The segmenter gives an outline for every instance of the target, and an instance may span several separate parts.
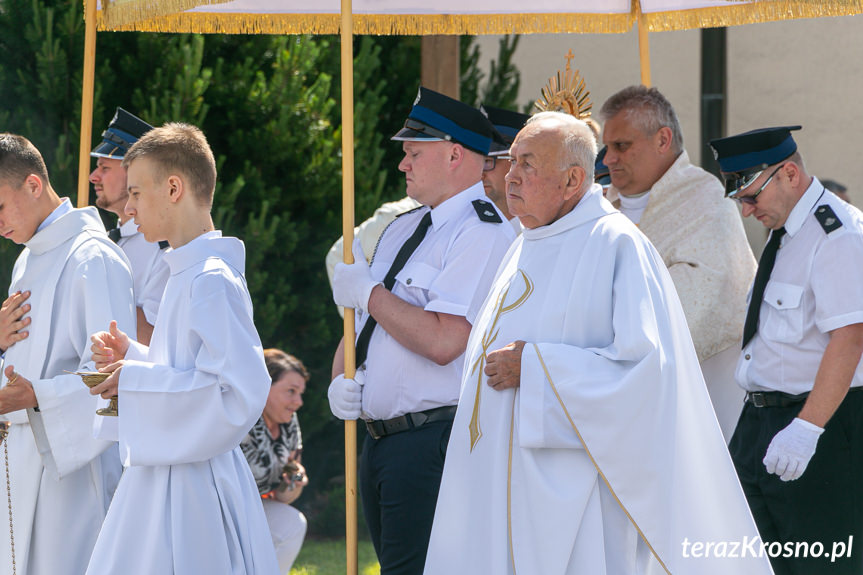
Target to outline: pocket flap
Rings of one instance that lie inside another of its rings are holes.
[[[396,275],[396,280],[406,286],[415,288],[428,289],[441,271],[432,266],[419,262],[408,262],[400,272]]]
[[[791,309],[799,307],[802,299],[803,287],[779,282],[770,282],[765,289],[764,301],[774,308],[780,310]]]

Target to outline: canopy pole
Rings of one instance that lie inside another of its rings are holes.
[[[77,207],[86,207],[89,202],[89,190],[90,156],[93,113],[96,40],[96,0],[84,0],[85,32],[84,61],[83,71],[79,166],[78,181]]]
[[[650,60],[648,31],[644,21],[643,14],[641,9],[640,0],[634,0],[634,7],[638,32],[639,54],[641,77],[641,83],[647,87],[651,87],[651,75]]]
[[[342,161],[343,183],[342,189],[343,231],[343,261],[347,264],[353,263],[352,247],[354,236],[354,156],[353,31],[352,4],[351,0],[341,0],[341,80],[342,102]],[[345,428],[345,511],[346,533],[346,575],[358,575],[357,502],[357,425],[355,420],[346,420],[344,424]],[[355,316],[352,310],[346,308],[344,316],[344,354],[345,378],[355,378]]]

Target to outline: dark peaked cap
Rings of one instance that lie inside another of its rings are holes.
[[[451,141],[456,142],[473,151],[482,155],[488,155],[492,139],[493,128],[490,122],[479,110],[452,98],[420,86],[418,95],[403,128],[390,139],[397,141]]]
[[[481,105],[480,109],[492,124],[495,130],[491,147],[490,154],[494,156],[508,153],[510,147],[519,131],[523,128],[530,117],[529,115],[500,108],[485,105]]]
[[[100,157],[118,159],[123,159],[127,151],[142,136],[154,127],[122,108],[118,107],[113,118],[108,127],[102,134],[103,141],[94,148],[90,154],[93,157]]]
[[[755,130],[732,136],[709,141],[726,182],[726,193],[731,194],[746,185],[746,177],[757,173],[769,166],[783,161],[795,153],[798,148],[790,132],[802,129],[799,125],[766,128]]]

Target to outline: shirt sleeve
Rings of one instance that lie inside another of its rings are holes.
[[[857,323],[863,323],[863,268],[860,264],[863,260],[863,235],[852,230],[845,230],[834,238],[829,237],[819,248],[814,258],[811,276],[811,284],[815,299],[815,323],[819,330],[825,333],[843,327]]]
[[[462,316],[472,325],[489,290],[498,268],[512,241],[514,232],[507,223],[498,224],[478,222],[456,235],[445,255],[442,268],[429,287],[429,300],[424,310]]]

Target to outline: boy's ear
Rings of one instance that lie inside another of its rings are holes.
[[[179,177],[175,175],[172,175],[167,178],[167,183],[169,190],[169,198],[172,203],[177,203],[181,199],[185,192],[183,180]]]

